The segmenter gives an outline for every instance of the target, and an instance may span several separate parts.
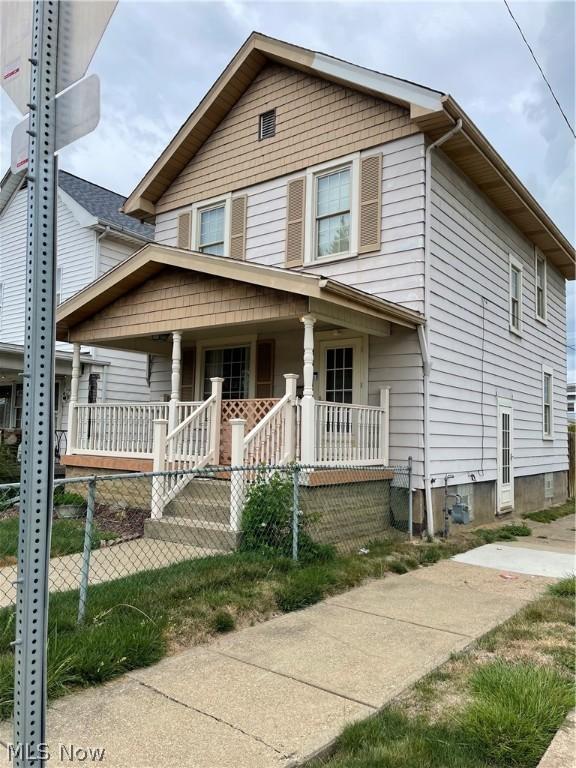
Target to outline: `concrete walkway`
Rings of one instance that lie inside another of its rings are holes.
[[[180,543],[165,542],[159,540],[141,538],[92,550],[90,560],[89,585],[110,581],[140,572],[161,568],[174,563],[206,556],[216,552]],[[51,558],[49,572],[50,593],[79,589],[82,564],[82,552],[70,555]],[[17,577],[16,566],[7,566],[0,569],[0,608],[13,604],[16,599],[15,581]]]
[[[512,578],[499,570],[445,560],[433,566],[368,584],[304,610],[228,635],[207,646],[193,648],[102,687],[81,692],[56,701],[49,711],[48,730],[53,756],[50,765],[70,765],[66,756],[59,760],[59,744],[106,749],[102,763],[109,768],[271,768],[293,766],[329,744],[346,724],[371,715],[411,684],[538,596],[552,579],[519,573]],[[11,740],[10,723],[0,725],[0,739],[5,743]],[[9,765],[4,753],[0,765]]]

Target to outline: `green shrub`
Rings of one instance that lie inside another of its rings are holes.
[[[10,446],[3,443],[0,446],[0,483],[16,483],[20,481],[20,465],[17,459],[17,446]]]
[[[392,559],[386,562],[386,568],[390,571],[394,573],[401,574],[407,573],[409,569],[403,560],[397,559]]]
[[[235,619],[229,611],[222,609],[215,613],[212,619],[212,626],[215,632],[222,633],[226,633],[235,629]]]
[[[570,576],[554,584],[549,587],[549,592],[557,597],[574,598],[576,595],[576,576]]]
[[[573,684],[569,679],[552,668],[496,662],[481,667],[473,674],[470,683],[474,699],[466,708],[459,722],[463,740],[472,751],[492,764],[500,766],[535,766],[574,703]]]
[[[73,505],[73,506],[84,507],[86,506],[86,501],[83,496],[77,493],[60,490],[61,486],[54,491],[54,506]]]
[[[293,485],[291,476],[277,472],[271,473],[262,471],[256,481],[249,488],[242,517],[241,551],[255,552],[272,555],[291,556],[293,537]],[[310,520],[308,516],[300,514],[298,518],[298,559],[302,562],[331,559],[334,555],[334,548],[314,543],[307,530]]]

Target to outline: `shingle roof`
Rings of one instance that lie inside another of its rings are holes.
[[[143,223],[121,212],[120,209],[125,201],[125,197],[67,172],[59,170],[59,187],[101,222],[117,229],[146,238],[153,239],[154,227],[149,224]]]

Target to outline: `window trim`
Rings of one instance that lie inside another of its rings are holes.
[[[315,383],[315,396],[323,400],[325,396],[326,374],[325,362],[327,349],[350,346],[354,349],[353,358],[353,404],[368,405],[368,399],[367,385],[368,379],[368,337],[364,334],[344,333],[336,337],[332,331],[321,331],[315,334],[317,349],[315,353],[318,376]]]
[[[547,259],[536,247],[534,250],[534,285],[535,307],[535,318],[542,324],[547,325],[548,313],[548,302],[547,279]],[[538,311],[538,266],[539,262],[542,262],[544,266],[543,287],[543,313],[541,316]]]
[[[554,369],[550,366],[542,364],[541,385],[542,413],[542,439],[548,441],[553,441],[555,436],[554,413]],[[550,410],[550,417],[549,432],[546,432],[545,427],[545,410],[546,406],[545,395],[545,377],[550,376],[550,402],[549,406]]]
[[[306,171],[305,233],[304,242],[304,264],[322,264],[357,257],[358,251],[359,209],[360,153],[358,152],[324,163],[310,167]],[[316,226],[317,178],[340,170],[350,166],[351,174],[350,205],[350,250],[339,254],[331,254],[321,257],[316,256]]]
[[[200,247],[200,232],[201,214],[204,210],[208,210],[223,206],[224,208],[224,240],[223,257],[230,257],[230,234],[231,212],[231,204],[232,194],[228,193],[220,196],[205,200],[200,201],[192,206],[191,211],[192,216],[191,225],[192,240],[191,249],[201,254]]]
[[[55,275],[55,291],[54,291],[56,306],[58,306],[64,301],[63,292],[63,269],[61,266],[56,268]]]
[[[523,308],[524,276],[524,268],[522,262],[512,254],[509,254],[508,287],[508,323],[510,332],[520,337],[523,335]],[[513,270],[517,271],[519,275],[518,317],[518,327],[514,326],[512,322],[512,274]]]
[[[237,337],[233,336],[199,339],[196,344],[196,364],[194,388],[197,401],[203,401],[203,387],[205,376],[205,351],[210,350],[244,346],[250,348],[249,376],[248,387],[248,398],[255,398],[256,372],[257,335],[245,335]]]

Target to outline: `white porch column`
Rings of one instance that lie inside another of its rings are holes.
[[[314,377],[314,326],[316,319],[313,315],[307,314],[301,318],[304,328],[303,388],[301,428],[301,463],[306,464],[313,464],[316,458],[315,453],[315,406],[313,385]]]
[[[232,469],[231,474],[230,501],[230,530],[238,532],[240,529],[244,504],[245,476],[245,471]],[[231,467],[240,467],[244,465],[244,457],[245,419],[233,419],[229,421],[231,428]]]
[[[215,402],[212,414],[211,433],[211,439],[212,463],[215,465],[219,464],[220,448],[221,414],[222,387],[224,379],[220,377],[211,377],[212,390],[211,394],[215,397]]]
[[[290,402],[289,407],[284,409],[284,456],[287,461],[292,461],[296,458],[295,445],[295,435],[296,431],[295,416],[295,408],[298,374],[284,374],[286,391],[284,393],[290,397]]]
[[[160,419],[156,419],[153,423],[153,472],[158,473],[164,472],[166,468],[166,440],[168,424],[166,420]],[[162,517],[164,505],[165,475],[161,475],[152,477],[151,506],[151,519],[159,519]]]
[[[68,423],[68,435],[67,452],[72,454],[78,446],[78,413],[77,409],[80,371],[80,353],[81,345],[76,342],[73,346],[71,385],[69,406]]]
[[[181,397],[181,357],[182,359],[181,345],[182,333],[175,330],[172,334],[172,358],[171,381],[171,394],[169,406],[168,431],[172,432],[177,425],[177,413],[176,409]]]

